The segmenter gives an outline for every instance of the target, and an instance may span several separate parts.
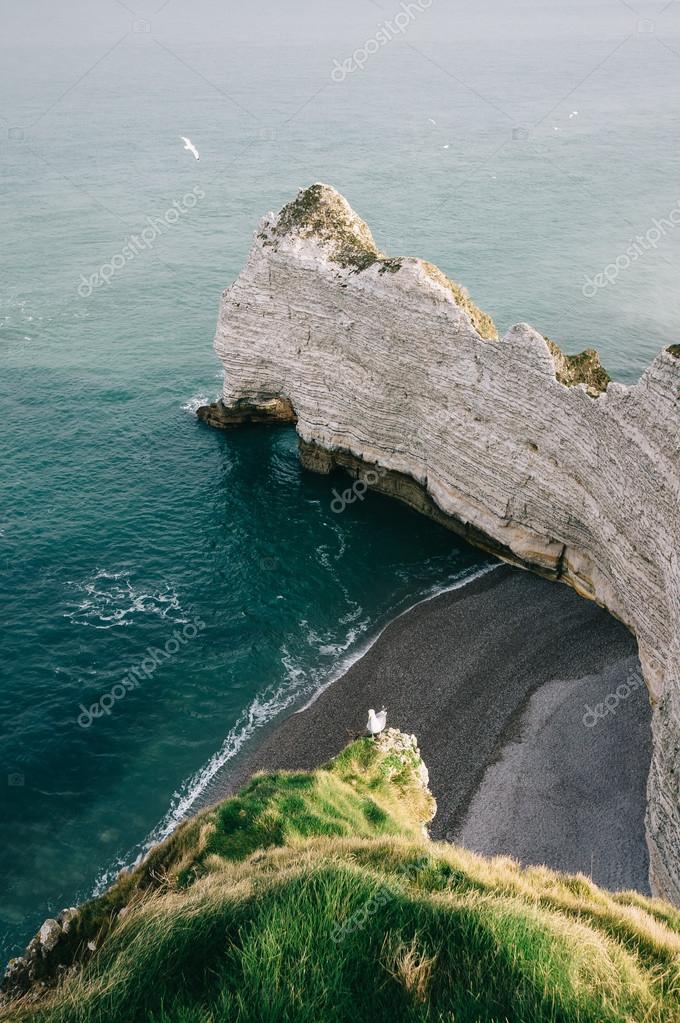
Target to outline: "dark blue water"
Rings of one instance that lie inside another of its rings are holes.
[[[680,292],[674,267],[680,244],[671,231],[615,284],[586,300],[581,285],[676,204],[680,178],[677,139],[680,58],[641,33],[590,75],[622,36],[619,24],[574,38],[481,39],[417,41],[429,58],[397,42],[344,83],[331,83],[329,69],[345,50],[329,38],[325,47],[190,43],[159,36],[183,61],[146,36],[131,34],[86,74],[123,31],[88,45],[2,52],[0,315],[0,516],[2,820],[0,929],[5,953],[22,945],[46,915],[85,896],[185,813],[217,768],[258,736],[258,730],[326,681],[396,612],[485,562],[439,527],[373,494],[337,516],[331,509],[333,481],[301,472],[290,429],[219,434],[197,424],[194,407],[220,392],[219,367],[210,349],[219,294],[242,266],[257,219],[313,180],[327,180],[345,193],[389,252],[425,255],[463,283],[502,328],[526,319],[572,351],[595,342],[616,379],[633,382],[660,346],[676,339]],[[89,296],[77,287],[123,250],[125,243],[196,188],[205,196]],[[200,164],[182,150],[179,134],[189,134],[201,150]],[[525,136],[512,138],[513,127],[535,123],[547,110],[550,116]],[[373,6],[366,31],[381,19]]]

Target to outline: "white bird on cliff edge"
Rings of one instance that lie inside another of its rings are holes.
[[[380,713],[376,714],[374,709],[369,709],[368,714],[368,719],[366,727],[368,732],[374,737],[385,729],[387,714],[384,706]]]
[[[183,148],[188,151],[192,153],[197,161],[200,159],[199,154],[196,148],[189,138],[183,136],[178,137],[185,143]]]

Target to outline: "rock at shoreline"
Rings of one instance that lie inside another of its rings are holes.
[[[289,402],[280,398],[274,398],[268,401],[262,400],[255,404],[248,402],[236,403],[228,408],[219,400],[209,405],[199,407],[196,412],[198,418],[214,428],[229,429],[248,424],[293,424],[296,420],[295,414]]]

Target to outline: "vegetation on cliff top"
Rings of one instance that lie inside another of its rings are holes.
[[[591,347],[578,354],[568,355],[562,352],[558,345],[549,338],[544,337],[555,363],[556,377],[558,381],[566,386],[575,386],[579,384],[585,384],[588,394],[593,397],[605,392],[612,379],[602,365],[597,351]]]
[[[351,209],[342,197],[330,187],[317,183],[299,192],[296,198],[286,205],[279,215],[274,232],[277,237],[295,233],[302,237],[317,237],[329,246],[331,258],[341,266],[361,272],[379,260],[381,256],[369,228]]]
[[[377,263],[379,273],[396,273],[403,267],[401,258],[391,258],[380,252],[366,223],[354,213],[341,195],[327,185],[317,183],[300,191],[296,197],[282,209],[272,233],[279,238],[293,233],[305,238],[315,236],[328,246],[330,258],[344,268],[362,272]],[[494,340],[498,338],[497,330],[491,318],[474,304],[464,289],[448,278],[433,264],[419,260],[420,265],[431,278],[451,292],[457,304],[467,311],[475,328],[483,339]]]
[[[0,1018],[24,1023],[216,1023],[220,1021],[315,1023],[429,1021],[539,1023],[665,1023],[680,1018],[680,913],[663,903],[631,893],[608,895],[582,876],[564,876],[543,868],[523,869],[507,858],[488,860],[424,836],[421,825],[432,816],[433,802],[422,782],[420,757],[412,744],[393,732],[386,745],[359,739],[327,767],[308,773],[278,773],[256,777],[240,794],[191,820],[105,896],[82,908],[80,939],[96,945],[96,952],[79,953],[63,984],[34,1002],[13,1002]]]
[[[421,265],[429,277],[450,291],[458,305],[462,307],[469,315],[474,327],[482,338],[486,340],[498,340],[498,332],[494,322],[491,317],[478,307],[470,298],[466,290],[451,280],[437,267],[433,264],[422,260]]]

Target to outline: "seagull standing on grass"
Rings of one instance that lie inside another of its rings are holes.
[[[376,714],[374,709],[369,709],[368,713],[367,730],[374,738],[385,729],[387,715],[384,706],[380,713]]]
[[[188,151],[192,153],[197,161],[200,159],[199,154],[196,148],[190,139],[180,135],[180,138],[185,144],[183,148]]]

